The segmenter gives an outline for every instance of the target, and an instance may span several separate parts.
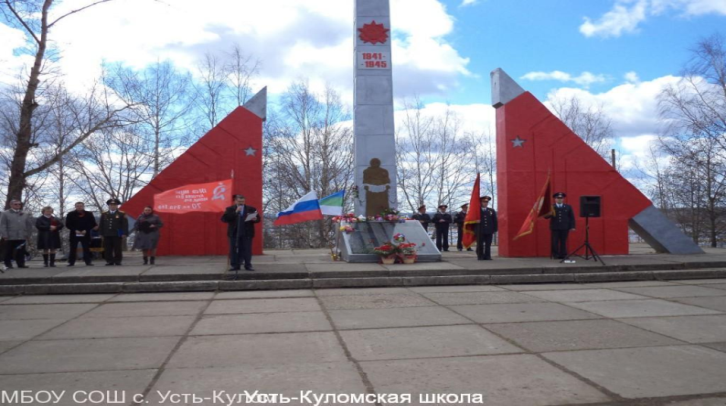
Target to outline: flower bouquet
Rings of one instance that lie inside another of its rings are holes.
[[[339,230],[346,233],[346,234],[350,234],[354,232],[356,230],[350,225],[341,225],[339,228]]]
[[[395,263],[396,255],[399,251],[398,247],[389,241],[379,246],[373,248],[373,253],[379,256],[382,264],[391,264]]]
[[[416,244],[411,242],[405,242],[398,245],[402,259],[404,264],[410,264],[415,263],[417,257]]]

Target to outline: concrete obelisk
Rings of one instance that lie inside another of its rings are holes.
[[[387,208],[397,208],[396,187],[395,133],[394,126],[391,50],[390,12],[389,0],[355,0],[355,38],[354,55],[355,61],[354,108],[355,184],[357,188],[357,197],[354,196],[355,214],[370,216],[379,214]]]

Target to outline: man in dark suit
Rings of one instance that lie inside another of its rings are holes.
[[[66,217],[66,226],[69,231],[70,244],[70,248],[68,260],[68,266],[74,266],[76,260],[78,243],[81,244],[83,252],[83,259],[87,266],[93,265],[91,261],[90,247],[91,235],[91,230],[95,229],[97,225],[93,212],[85,211],[85,207],[83,202],[76,202],[74,211],[68,213]]]
[[[418,209],[418,213],[414,214],[411,219],[417,220],[419,221],[425,230],[426,231],[428,231],[428,227],[430,220],[431,222],[431,218],[426,212],[426,207],[425,205],[421,205]]]
[[[480,220],[477,232],[477,247],[476,251],[478,260],[492,260],[491,255],[491,246],[494,233],[498,232],[498,223],[497,214],[495,210],[487,206],[491,200],[491,196],[480,196]]]
[[[120,199],[112,198],[106,202],[109,208],[109,210],[102,213],[100,219],[99,225],[95,227],[103,238],[104,243],[104,254],[106,261],[106,266],[122,265],[122,247],[123,237],[128,235],[128,220],[125,212],[118,210],[118,205],[121,204]]]
[[[244,261],[244,268],[248,271],[254,271],[251,262],[252,241],[255,235],[255,224],[261,222],[261,216],[255,208],[245,204],[245,197],[241,195],[235,195],[235,205],[226,208],[221,220],[228,224],[228,234],[230,249],[230,271],[240,271],[241,261]]]
[[[554,214],[544,216],[550,219],[551,241],[552,245],[551,252],[552,258],[557,259],[564,259],[567,255],[567,239],[570,230],[575,230],[575,221],[574,212],[571,206],[564,203],[565,193],[558,192],[553,195],[555,202],[553,208]]]
[[[463,251],[463,244],[464,226],[465,220],[468,210],[468,204],[461,205],[461,211],[456,214],[453,221],[457,224],[457,247],[458,251]],[[473,251],[470,247],[466,251]]]
[[[444,204],[439,205],[437,213],[433,216],[432,221],[434,223],[436,232],[436,245],[440,252],[441,251],[448,252],[449,245],[448,240],[449,226],[452,221],[452,216],[448,213],[446,213],[448,206]]]

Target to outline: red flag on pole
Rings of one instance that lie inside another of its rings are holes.
[[[513,241],[521,237],[532,233],[537,219],[546,216],[554,214],[551,198],[552,193],[551,190],[551,175],[548,171],[548,176],[544,185],[530,212],[516,236],[513,239]]]
[[[463,230],[464,234],[462,240],[462,245],[467,249],[471,247],[476,240],[476,230],[480,221],[481,212],[480,199],[480,175],[478,172],[477,175],[472,192],[469,205],[469,209],[465,218]]]
[[[154,195],[154,209],[156,212],[180,214],[191,212],[224,212],[225,208],[230,205],[231,199],[232,179],[226,180],[200,184],[191,184],[168,190]]]

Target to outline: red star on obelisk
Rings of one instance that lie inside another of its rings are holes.
[[[364,24],[363,27],[358,29],[359,33],[359,37],[363,42],[368,43],[374,44],[379,43],[384,44],[388,39],[388,35],[389,29],[385,28],[383,24],[377,24],[374,19],[370,24]]]

